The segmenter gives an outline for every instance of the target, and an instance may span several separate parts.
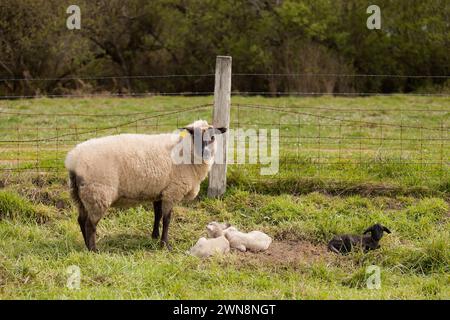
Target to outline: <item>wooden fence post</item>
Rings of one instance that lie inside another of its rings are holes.
[[[230,116],[231,86],[231,72],[232,58],[229,56],[217,56],[216,60],[215,83],[214,99],[213,118],[213,127],[224,127],[229,128]],[[209,174],[209,184],[207,193],[208,197],[218,197],[224,194],[226,190],[227,155],[227,148],[228,132],[223,135],[223,150],[217,150],[217,152],[223,152],[223,163],[214,163]]]

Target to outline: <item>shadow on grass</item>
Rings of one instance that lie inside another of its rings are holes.
[[[331,195],[345,196],[352,195],[373,196],[413,196],[417,197],[430,196],[445,196],[448,191],[446,185],[439,186],[439,188],[433,189],[426,186],[406,186],[383,183],[344,181],[328,179],[288,177],[270,180],[270,179],[265,180],[261,179],[259,181],[245,180],[235,176],[231,176],[228,180],[228,187],[237,187],[243,190],[248,190],[256,193],[273,195],[288,194],[298,195],[307,194],[314,192],[318,192]]]
[[[124,253],[128,253],[139,250],[160,250],[160,244],[159,239],[152,239],[150,234],[146,235],[142,234],[130,233],[117,233],[119,234],[108,235],[100,239],[97,246],[100,252],[116,253],[119,252]]]

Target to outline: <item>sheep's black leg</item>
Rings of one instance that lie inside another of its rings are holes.
[[[80,206],[79,208],[79,212],[78,221],[83,237],[86,246],[88,246],[85,229],[87,217],[87,214],[83,206]]]
[[[154,222],[152,236],[153,239],[158,239],[160,234],[159,233],[159,227],[162,216],[162,201],[160,200],[158,201],[153,202],[154,210],[154,214],[155,214],[154,218]]]
[[[169,245],[168,236],[169,226],[171,218],[172,210],[172,206],[166,205],[168,206],[163,206],[163,227],[161,239],[161,247],[166,246],[167,249],[171,250],[171,246]]]
[[[336,247],[335,248],[336,241],[330,241],[328,245],[328,249],[333,252],[338,254],[340,253]]]
[[[82,179],[79,175],[78,177],[75,172],[71,171],[70,171],[69,175],[71,188],[71,193],[72,197],[75,201],[77,203],[79,215],[78,217],[78,221],[83,237],[86,246],[88,246],[88,242],[87,240],[85,228],[86,224],[86,220],[88,219],[88,215],[83,203],[82,202],[79,193],[79,187],[82,183]]]
[[[96,227],[97,223],[93,223],[89,217],[87,217],[85,227],[86,239],[87,239],[86,243],[88,250],[93,251],[97,251],[96,244]]]
[[[343,240],[343,247],[344,253],[348,253],[351,252],[352,248],[352,244],[351,239],[347,238],[349,237],[344,237]]]

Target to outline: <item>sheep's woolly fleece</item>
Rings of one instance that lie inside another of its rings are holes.
[[[205,163],[193,165],[176,165],[171,158],[171,152],[175,145],[182,140],[191,137],[184,137],[177,133],[149,135],[141,134],[124,134],[93,139],[79,144],[67,154],[65,164],[66,168],[80,179],[79,195],[92,220],[100,219],[106,209],[110,206],[131,200],[146,201],[159,199],[172,203],[195,198],[199,191],[201,181],[205,179],[209,170],[209,165]],[[208,122],[200,120],[188,125],[192,127],[208,128]]]
[[[227,239],[223,235],[216,238],[208,239],[204,238],[206,237],[201,237],[194,246],[190,249],[189,254],[202,258],[209,257],[218,254],[227,254],[230,250],[230,245]]]
[[[263,232],[258,231],[254,231],[247,233],[240,232],[234,227],[227,223],[220,223],[213,221],[208,224],[206,228],[209,239],[202,237],[197,242],[191,249],[189,253],[199,257],[208,257],[218,253],[223,254],[229,252],[231,247],[244,252],[248,250],[254,252],[266,251],[272,242],[272,238]]]
[[[262,232],[258,231],[253,231],[246,233],[238,231],[235,227],[230,227],[224,230],[225,236],[229,242],[231,247],[239,250],[244,252],[248,250],[254,252],[264,251],[267,250],[272,242],[272,238],[266,234]]]

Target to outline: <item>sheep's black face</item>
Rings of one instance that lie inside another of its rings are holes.
[[[216,153],[217,147],[216,139],[216,135],[224,133],[228,129],[224,128],[215,128],[211,127],[204,131],[203,135],[202,144],[202,149],[203,159],[207,161],[213,159]]]
[[[378,241],[382,238],[383,234],[383,232],[390,233],[392,232],[386,227],[382,225],[377,223],[378,224],[375,224],[366,230],[365,229],[364,234],[371,232],[371,236],[374,240]]]
[[[195,161],[194,163],[210,162],[214,157],[217,149],[216,142],[216,135],[221,134],[228,130],[225,128],[217,128],[209,127],[207,128],[197,127],[184,128],[189,132],[193,139],[194,149],[194,156],[197,158],[201,158],[202,160],[201,162]]]

